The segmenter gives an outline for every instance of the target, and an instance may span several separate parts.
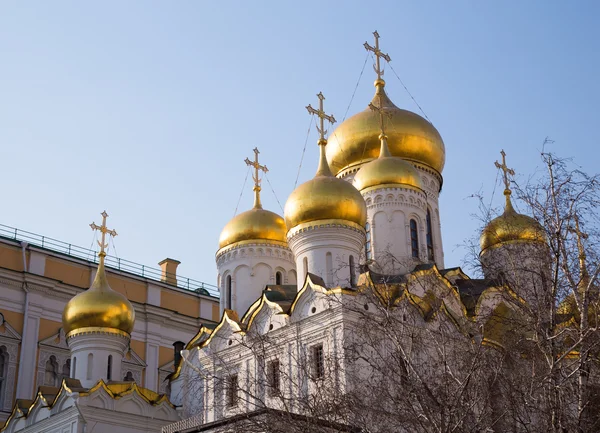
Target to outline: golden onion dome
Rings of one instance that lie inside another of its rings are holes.
[[[63,312],[62,318],[64,331],[68,335],[72,332],[95,328],[101,328],[121,331],[131,335],[135,319],[135,312],[133,306],[126,297],[110,288],[104,268],[104,259],[105,253],[101,252],[97,273],[91,287],[87,290],[73,297],[67,304]]]
[[[540,224],[534,219],[526,215],[520,214],[515,211],[510,200],[511,191],[507,188],[504,192],[506,199],[506,204],[504,213],[490,222],[484,229],[480,238],[480,243],[481,251],[484,252],[487,248],[509,242],[518,241],[536,242],[545,243],[546,239],[544,230]]]
[[[378,158],[362,166],[354,177],[353,184],[361,192],[369,188],[382,185],[403,185],[423,190],[422,180],[416,168],[411,164],[401,158],[391,156],[387,142],[387,137],[383,132],[380,136],[381,146],[380,153]]]
[[[287,244],[286,235],[286,226],[283,218],[279,215],[273,212],[255,206],[254,208],[238,215],[228,222],[220,234],[219,245],[220,249],[241,241],[268,241]]]
[[[426,165],[441,174],[445,163],[445,145],[437,129],[428,121],[417,114],[410,111],[401,109],[394,105],[385,92],[384,88],[385,82],[379,79],[375,81],[376,93],[371,103],[376,108],[382,107],[389,118],[386,125],[386,131],[392,156],[400,157],[407,160]],[[380,127],[377,113],[368,108],[346,120],[330,135],[327,150],[327,156],[332,172],[337,175],[344,170],[371,160],[377,158],[379,151],[379,139]]]
[[[286,224],[289,230],[303,223],[320,220],[336,220],[342,222],[350,222],[364,227],[366,223],[366,204],[359,191],[348,182],[333,176],[326,159],[325,150],[327,140],[319,139],[320,155],[319,167],[315,177],[297,187],[289,197],[286,203],[284,212]]]

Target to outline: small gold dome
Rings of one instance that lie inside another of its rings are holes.
[[[362,192],[368,188],[381,185],[403,185],[416,188],[423,190],[423,186],[421,178],[416,168],[411,164],[401,158],[390,156],[387,145],[387,138],[384,134],[380,135],[381,144],[380,157],[362,166],[355,176],[353,182],[355,188]]]
[[[445,145],[437,129],[427,120],[415,113],[396,107],[385,93],[383,80],[375,81],[376,89],[376,94],[370,103],[377,107],[383,107],[383,111],[388,114],[389,118],[386,123],[386,133],[389,137],[390,153],[394,156],[426,165],[441,174],[445,163]],[[368,108],[346,120],[330,135],[327,150],[327,157],[332,171],[336,175],[345,169],[377,158],[379,151],[379,141],[380,125],[378,113]]]
[[[506,196],[506,205],[504,213],[500,216],[492,220],[483,230],[480,240],[481,251],[483,252],[489,247],[511,241],[546,242],[546,238],[543,227],[534,219],[526,215],[520,214],[515,211],[510,200],[510,189],[503,192]]]
[[[286,226],[283,218],[279,215],[273,212],[255,206],[254,208],[238,215],[228,222],[222,231],[219,240],[219,249],[223,248],[240,241],[251,240],[257,240],[272,241],[287,244],[286,235]]]
[[[89,328],[109,328],[131,334],[135,319],[135,312],[132,305],[126,297],[112,289],[108,283],[104,268],[104,257],[101,256],[96,276],[92,285],[88,290],[73,297],[67,304],[63,312],[62,318],[64,331],[67,335],[73,331]]]
[[[334,177],[327,163],[325,152],[326,139],[319,143],[321,154],[319,168],[315,177],[297,187],[289,197],[286,203],[284,212],[286,225],[290,229],[307,222],[321,220],[335,220],[348,221],[364,227],[366,223],[366,204],[359,191],[348,182]]]

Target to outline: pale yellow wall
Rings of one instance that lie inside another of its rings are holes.
[[[40,318],[39,332],[38,337],[39,340],[42,340],[52,336],[53,335],[57,334],[62,326],[62,322],[57,322],[42,318]]]
[[[66,262],[66,261],[47,256],[46,258],[45,271],[45,276],[68,284],[84,288],[88,288],[90,285],[90,279],[91,271],[87,266],[83,266],[73,263]]]
[[[159,364],[158,362],[159,367],[164,365],[174,359],[174,350],[175,349],[161,346],[159,348]]]
[[[216,322],[217,322],[220,320],[220,316],[219,311],[220,310],[218,301],[212,304],[212,320]]]
[[[7,322],[21,335],[23,331],[23,314],[21,313],[6,310],[0,308],[0,313],[2,313],[4,317],[6,322]]]
[[[116,291],[122,294],[127,297],[131,301],[141,303],[146,303],[147,299],[147,290],[146,285],[142,283],[138,283],[132,280],[125,279],[108,273],[107,277],[110,286]]]
[[[22,252],[21,248],[11,246],[7,245],[0,245],[0,267],[9,269],[21,272],[23,271],[23,265]]]
[[[134,340],[132,339],[130,342],[130,346],[133,351],[145,361],[146,359],[146,344],[144,341]]]
[[[187,296],[183,294],[175,293],[171,291],[163,290],[161,293],[161,308],[165,308],[171,310],[176,311],[182,314],[196,318],[199,317],[199,299],[194,296]]]

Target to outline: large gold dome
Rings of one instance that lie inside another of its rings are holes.
[[[389,117],[386,121],[386,129],[391,155],[422,164],[430,167],[441,174],[443,170],[445,161],[445,146],[437,129],[427,120],[415,113],[396,107],[385,93],[383,80],[375,81],[376,89],[376,94],[371,102],[376,107],[382,107]],[[327,158],[332,171],[336,175],[348,168],[377,158],[379,151],[379,139],[380,127],[379,114],[368,108],[346,120],[330,135],[327,150]]]
[[[382,141],[380,155],[378,158],[362,166],[355,176],[353,182],[355,188],[362,192],[369,188],[382,185],[402,185],[417,188],[423,190],[422,180],[416,168],[411,164],[401,158],[390,156],[387,143],[387,137],[381,134],[380,139]]]
[[[286,203],[284,212],[286,224],[289,230],[303,223],[320,220],[333,220],[348,221],[364,227],[366,223],[366,204],[359,191],[348,182],[333,176],[327,164],[324,144],[320,144],[321,154],[319,168],[315,177],[297,187],[289,197]]]
[[[255,206],[254,208],[238,215],[228,222],[222,231],[219,240],[219,249],[223,248],[240,241],[253,240],[261,240],[287,244],[286,235],[286,226],[283,218],[279,215],[273,212]]]
[[[546,242],[546,238],[543,227],[534,219],[526,215],[520,214],[515,211],[510,200],[510,191],[505,191],[507,201],[504,213],[500,216],[492,220],[484,229],[480,238],[480,245],[482,254],[488,248],[497,245],[513,241]]]
[[[96,276],[92,285],[88,290],[73,297],[67,304],[63,312],[62,318],[64,331],[67,335],[73,331],[82,331],[86,328],[107,328],[131,334],[135,319],[135,312],[132,305],[126,297],[115,291],[109,286],[104,269],[103,257],[101,257]]]

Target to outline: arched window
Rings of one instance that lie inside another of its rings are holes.
[[[282,273],[280,272],[276,272],[275,279],[276,286],[277,285],[281,285],[283,280],[282,277]]]
[[[70,377],[70,372],[71,360],[69,359],[68,358],[62,368],[61,382],[61,384],[63,379],[66,379]]]
[[[232,301],[232,279],[230,275],[228,275],[226,281],[226,307],[227,309],[231,309]]]
[[[175,367],[177,367],[181,361],[182,357],[181,352],[185,347],[185,343],[184,343],[180,341],[176,341],[173,345],[174,349],[174,363]]]
[[[417,224],[415,220],[411,218],[410,223],[410,233],[411,243],[412,257],[415,258],[419,258],[419,248],[418,235]]]
[[[331,287],[333,286],[333,266],[332,253],[327,251],[326,256],[326,281],[328,286]]]
[[[365,227],[366,233],[366,238],[365,249],[366,257],[367,261],[372,259],[371,242],[371,230],[370,223],[367,222]]]
[[[87,359],[87,367],[86,378],[87,380],[91,380],[92,379],[93,361],[93,354],[91,353],[89,353]]]
[[[134,379],[131,371],[127,371],[126,375],[125,375],[123,380],[126,381],[134,381]]]
[[[75,356],[73,359],[72,379],[73,378],[77,377],[76,376],[77,359]]]
[[[44,385],[49,386],[57,386],[58,378],[58,364],[54,355],[51,355],[47,362],[45,366]]]
[[[113,380],[112,379],[112,355],[108,355],[107,370],[107,381]]]
[[[433,236],[432,232],[431,213],[429,209],[427,209],[426,221],[427,229],[426,241],[427,241],[428,260],[430,261],[434,261],[434,255]]]
[[[354,257],[351,255],[349,258],[350,278],[350,284],[353,288],[356,284],[356,273]]]
[[[3,407],[4,400],[4,396],[5,384],[7,375],[8,363],[8,356],[7,351],[5,346],[0,346],[0,407]]]

